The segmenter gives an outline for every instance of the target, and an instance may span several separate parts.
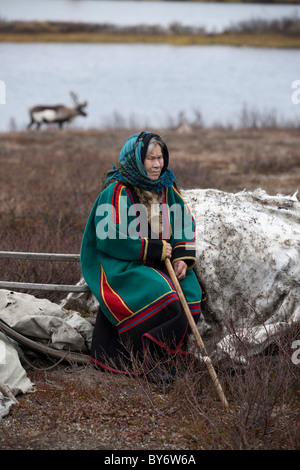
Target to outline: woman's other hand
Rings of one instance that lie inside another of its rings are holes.
[[[173,266],[174,268],[175,275],[177,276],[178,280],[181,280],[185,278],[187,269],[187,264],[182,260],[178,260],[180,261],[176,261]]]

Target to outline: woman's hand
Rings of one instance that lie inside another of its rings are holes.
[[[177,276],[178,280],[181,280],[185,278],[187,269],[187,264],[182,260],[178,260],[180,261],[176,261],[173,266],[174,268],[175,275]]]
[[[171,259],[172,255],[172,245],[168,243],[166,243],[166,258],[167,258]]]
[[[187,269],[187,264],[182,260],[178,260],[180,261],[176,261],[173,266],[176,277],[177,275],[178,280],[181,280],[185,278]],[[172,255],[172,248],[171,244],[167,243],[166,244],[166,258],[167,258],[171,259]]]

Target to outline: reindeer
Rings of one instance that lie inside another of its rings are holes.
[[[48,124],[55,123],[59,124],[59,128],[62,128],[65,122],[70,122],[77,116],[87,116],[86,112],[82,109],[87,106],[87,102],[79,103],[77,96],[74,92],[70,92],[70,94],[75,106],[71,108],[64,105],[46,106],[41,105],[33,107],[29,109],[31,120],[27,127],[29,129],[34,124],[36,124],[36,129],[39,129],[42,123]]]

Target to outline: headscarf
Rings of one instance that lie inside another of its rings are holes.
[[[176,179],[172,171],[168,169],[169,153],[166,145],[159,135],[148,132],[135,133],[127,140],[120,153],[120,162],[113,166],[113,169],[109,171],[104,175],[103,182],[103,189],[107,187],[112,181],[120,181],[131,185],[140,187],[146,190],[160,191],[165,187],[171,187]],[[148,177],[144,163],[149,143],[152,137],[154,137],[161,142],[164,161],[164,165],[160,176],[157,180],[153,180]]]

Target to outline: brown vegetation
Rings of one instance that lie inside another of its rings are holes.
[[[126,377],[102,372],[91,365],[80,366],[64,364],[55,365],[52,361],[26,355],[27,374],[35,384],[35,392],[18,397],[18,404],[13,406],[9,415],[0,422],[0,449],[89,450],[116,451],[121,450],[175,450],[179,451],[216,450],[291,450],[299,448],[298,422],[299,410],[298,368],[291,360],[291,344],[295,340],[297,332],[292,332],[264,354],[251,358],[246,368],[228,362],[217,365],[216,371],[230,405],[230,411],[225,410],[219,400],[205,365],[192,358],[183,364],[178,360],[174,363],[177,373],[175,381],[168,385],[156,385],[147,381],[144,377]]]
[[[205,366],[191,361],[186,365],[178,364],[178,376],[174,384],[167,387],[150,384],[143,378],[135,379],[106,374],[88,366],[80,368],[61,363],[55,366],[51,361],[29,357],[28,375],[37,384],[35,393],[18,397],[19,402],[0,423],[0,449],[159,449],[178,450],[219,449],[297,449],[298,368],[291,360],[291,345],[298,332],[294,330],[271,350],[252,359],[247,369],[233,367],[230,363],[217,365],[217,372],[231,406],[231,413],[225,412],[217,397]],[[0,222],[1,226],[1,250],[19,251],[79,253],[82,234],[91,207],[100,190],[102,175],[118,158],[121,147],[133,130],[88,131],[48,129],[44,131],[14,132],[1,134],[0,162],[1,166]],[[233,192],[261,187],[271,194],[292,194],[300,188],[299,130],[257,129],[240,130],[216,129],[190,129],[185,133],[170,129],[158,131],[168,143],[171,165],[183,188],[212,188]],[[1,260],[1,280],[53,283],[76,283],[80,276],[79,266],[72,263],[31,262],[18,260]],[[50,294],[49,298],[54,301],[59,300],[58,294]]]

